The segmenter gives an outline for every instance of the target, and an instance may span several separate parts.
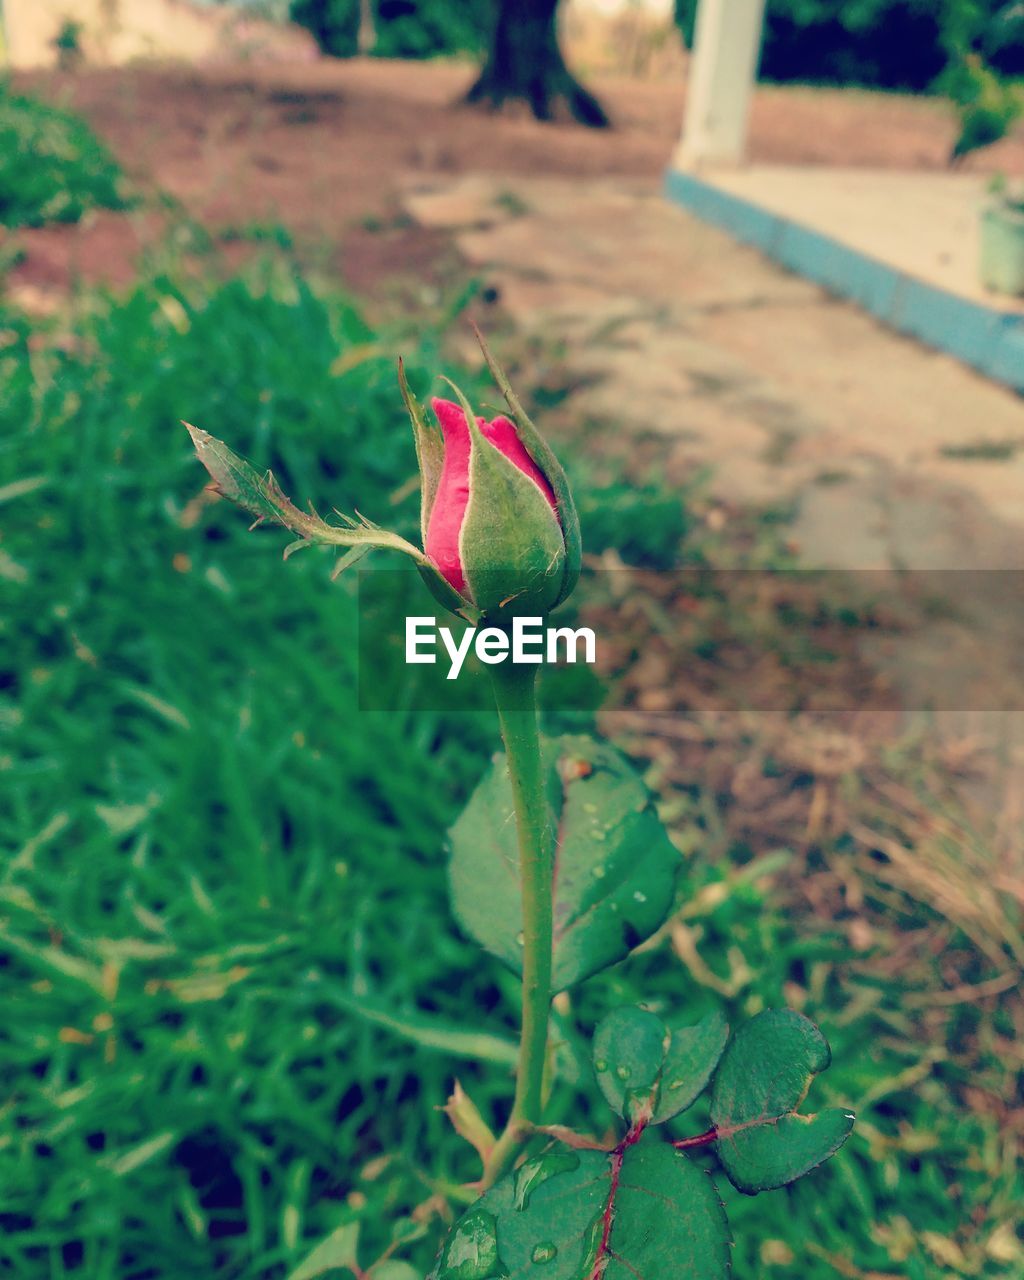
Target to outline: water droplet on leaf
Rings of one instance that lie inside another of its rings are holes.
[[[554,1150],[528,1160],[515,1171],[513,1186],[513,1199],[515,1207],[519,1210],[527,1209],[531,1197],[537,1188],[558,1174],[572,1171],[579,1167],[579,1158],[574,1152]]]
[[[616,1076],[623,1081],[628,1079],[631,1074],[630,1068],[623,1064],[617,1067],[615,1071]]]
[[[532,1261],[536,1264],[544,1264],[553,1260],[557,1255],[558,1249],[553,1243],[546,1242],[536,1245],[532,1251],[531,1256]]]
[[[505,1280],[507,1273],[498,1256],[496,1222],[492,1214],[481,1208],[476,1208],[468,1213],[458,1224],[447,1242],[437,1274],[439,1280]]]
[[[597,1059],[595,1062],[595,1070],[602,1073],[608,1069],[608,1064],[606,1060],[602,1059]]]
[[[576,1274],[582,1277],[591,1277],[600,1255],[604,1232],[603,1212],[598,1212],[596,1216],[592,1219],[584,1234],[584,1255],[582,1265]]]
[[[646,895],[642,891],[636,890],[633,895],[634,900],[638,903],[645,903],[647,899]]]
[[[606,868],[602,865],[597,865],[592,868],[592,873],[595,878],[600,879],[604,878],[606,874]]]
[[[525,945],[525,935],[521,930],[516,936],[516,940],[517,944],[521,947]]]

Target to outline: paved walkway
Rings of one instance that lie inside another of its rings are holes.
[[[659,436],[666,479],[679,484],[699,466],[713,467],[712,487],[734,504],[793,506],[792,537],[808,566],[842,569],[972,570],[942,576],[940,616],[926,607],[914,632],[893,646],[863,637],[870,658],[900,690],[905,707],[936,707],[946,732],[1000,741],[1021,788],[1024,779],[1024,575],[979,570],[1024,570],[1024,400],[955,361],[885,329],[855,306],[836,300],[682,211],[649,187],[606,181],[529,180],[469,175],[408,190],[405,207],[422,225],[450,230],[462,255],[499,292],[501,304],[523,332],[559,342],[569,373],[579,380],[570,402],[579,415],[621,424],[623,433]],[[898,590],[928,592],[941,584],[932,576],[899,579]]]
[[[840,302],[673,206],[652,188],[607,181],[526,180],[472,175],[408,191],[405,207],[422,225],[451,230],[463,257],[499,290],[502,305],[523,331],[565,341],[567,365],[582,381],[573,401],[580,413],[621,423],[624,431],[662,434],[670,480],[708,463],[714,468],[713,487],[733,500],[755,504],[794,502],[794,534],[808,563],[831,567],[1024,568],[1024,400],[946,357],[890,332],[850,304]]]
[[[780,165],[754,165],[705,175],[715,186],[782,217],[809,227],[883,263],[957,296],[1007,313],[1024,312],[1024,300],[990,293],[981,286],[979,275],[979,214],[987,200],[990,177],[984,173],[957,171],[924,172],[911,170]]]

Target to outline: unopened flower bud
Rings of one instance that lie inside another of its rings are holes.
[[[564,598],[567,573],[566,545],[557,501],[552,485],[526,448],[510,418],[498,415],[491,421],[469,416],[463,406],[436,397],[431,403],[441,429],[444,450],[442,470],[425,518],[425,554],[455,591],[483,614],[510,613],[546,613]]]
[[[544,615],[568,597],[580,575],[581,555],[579,521],[564,471],[523,410],[500,367],[478,333],[486,361],[511,411],[488,421],[475,415],[462,393],[453,387],[459,403],[435,398],[432,403],[437,423],[431,422],[409,390],[399,361],[399,384],[412,421],[421,475],[423,549],[361,516],[339,514],[341,524],[331,524],[291,503],[269,472],[263,475],[204,430],[189,427],[199,458],[207,468],[218,491],[263,520],[272,518],[298,536],[285,555],[317,543],[346,549],[335,570],[339,572],[375,548],[397,551],[412,559],[434,596],[452,611],[477,621],[485,616],[497,623],[517,615]]]

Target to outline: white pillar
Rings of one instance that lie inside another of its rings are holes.
[[[699,0],[688,85],[683,134],[674,159],[677,168],[697,168],[707,165],[738,165],[744,160],[750,100],[759,58],[765,0]]]

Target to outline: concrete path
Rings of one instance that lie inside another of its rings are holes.
[[[509,180],[497,176],[469,175],[408,190],[405,207],[422,225],[450,230],[463,257],[499,290],[501,305],[525,333],[563,342],[569,368],[582,382],[572,401],[580,414],[620,423],[623,431],[661,434],[668,477],[680,479],[698,465],[714,468],[713,488],[735,502],[795,505],[794,535],[808,564],[845,568],[1024,568],[1024,401],[951,359],[891,333],[850,304],[840,302],[673,206],[651,187],[607,181]]]
[[[989,176],[969,171],[920,172],[910,170],[781,165],[753,165],[707,175],[715,186],[782,217],[801,224],[909,275],[967,300],[1008,313],[1024,313],[1024,300],[985,291],[979,279],[979,213],[988,200]]]
[[[792,539],[808,566],[841,569],[968,570],[949,574],[890,578],[902,599],[915,592],[920,622],[895,644],[864,635],[865,656],[900,692],[905,708],[931,708],[933,727],[960,740],[976,735],[1010,763],[1008,786],[1024,790],[1024,574],[985,570],[1024,570],[1024,400],[953,360],[885,329],[873,319],[686,214],[651,187],[608,181],[568,181],[469,175],[408,189],[405,207],[422,225],[451,231],[462,255],[498,292],[501,305],[525,334],[558,343],[561,358],[579,383],[569,402],[578,415],[616,424],[630,437],[654,436],[668,482],[681,484],[698,467],[713,467],[712,489],[735,505],[792,507]],[[1003,779],[986,795],[990,813],[1004,808]],[[920,604],[934,589],[943,606]]]

